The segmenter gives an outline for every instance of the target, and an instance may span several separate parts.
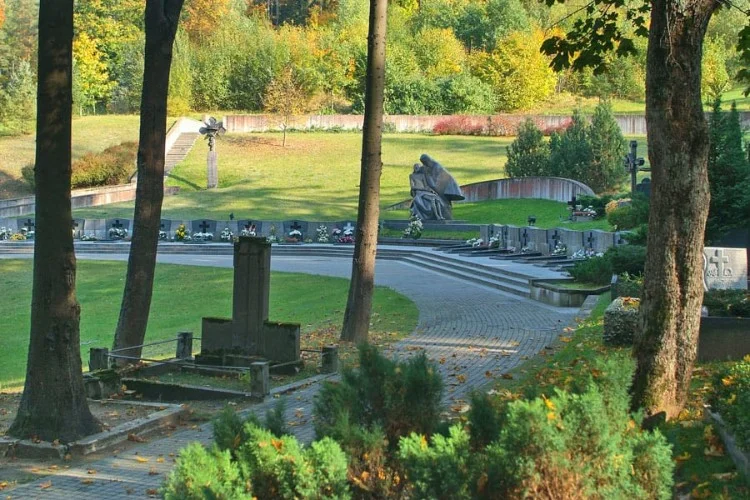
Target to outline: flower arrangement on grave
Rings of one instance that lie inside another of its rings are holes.
[[[9,228],[4,227],[0,227],[0,240],[5,240],[10,239],[13,233]]]
[[[567,253],[567,245],[563,243],[557,242],[552,252],[552,255],[566,255]]]
[[[24,239],[34,239],[35,235],[35,230],[29,228],[25,226],[21,228],[20,232],[24,237]]]
[[[300,231],[296,229],[293,229],[287,233],[287,236],[286,241],[292,243],[297,243],[302,241],[303,237],[301,231]]]
[[[527,253],[531,252],[531,251],[530,247],[526,246],[523,246],[520,251],[520,253],[524,254]]]
[[[88,233],[90,234],[82,234],[80,238],[81,241],[98,241],[98,238],[92,233]]]
[[[349,244],[353,244],[355,241],[353,231],[353,229],[349,228],[343,230],[343,234],[338,238],[338,242],[340,243]]]
[[[270,227],[269,231],[269,235],[267,238],[268,242],[272,243],[277,242],[279,241],[277,235],[277,231],[276,227],[273,223]]]
[[[230,229],[229,227],[225,227],[220,234],[220,237],[221,241],[232,242],[234,241],[234,234]]]
[[[108,230],[108,235],[109,239],[118,240],[122,240],[128,237],[128,230],[124,228],[113,227]]]
[[[321,225],[316,229],[317,235],[317,242],[322,243],[328,243],[329,241],[328,229],[326,225]]]
[[[502,236],[498,234],[497,234],[495,235],[494,235],[489,239],[488,244],[489,248],[500,248],[502,241]]]
[[[586,259],[594,257],[599,257],[603,256],[603,253],[597,252],[593,249],[589,248],[582,248],[573,253],[570,257],[577,259],[582,259],[580,258]]]
[[[481,238],[473,238],[466,240],[465,244],[474,247],[474,248],[482,246],[484,242]]]
[[[166,231],[162,230],[160,230],[159,233],[159,240],[166,240],[168,239],[168,235]]]
[[[213,239],[213,235],[212,233],[204,232],[197,232],[192,234],[192,237],[193,241],[212,241]]]
[[[11,235],[9,239],[12,241],[24,241],[27,239],[26,235],[21,232],[19,232]]]
[[[180,224],[175,231],[174,236],[174,241],[188,241],[192,240],[190,231],[186,228],[185,224]]]
[[[402,238],[406,238],[419,239],[422,234],[424,226],[420,218],[415,216],[412,216],[406,228],[404,229]]]
[[[247,237],[255,237],[256,235],[256,228],[255,224],[252,224],[252,225],[244,227],[240,232],[240,236]]]

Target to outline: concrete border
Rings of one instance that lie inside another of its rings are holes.
[[[714,423],[729,455],[735,464],[738,470],[745,478],[747,484],[750,485],[750,453],[744,451],[740,449],[734,437],[729,431],[720,414],[711,411],[709,407],[704,407],[704,420],[708,420]]]
[[[126,422],[111,429],[92,435],[71,443],[55,445],[49,442],[41,442],[37,443],[27,440],[15,440],[7,438],[0,438],[0,456],[11,456],[15,458],[40,459],[62,459],[68,454],[76,456],[84,456],[101,450],[127,440],[130,434],[142,435],[151,433],[171,424],[175,424],[186,410],[181,405],[113,400],[101,400],[104,404],[139,406],[153,407],[162,409],[145,417]]]

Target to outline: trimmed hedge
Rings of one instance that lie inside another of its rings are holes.
[[[72,188],[80,188],[122,184],[127,182],[136,169],[136,161],[138,144],[134,142],[127,142],[109,147],[99,153],[89,153],[73,163],[72,170]]]

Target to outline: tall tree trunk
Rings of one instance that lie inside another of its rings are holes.
[[[359,201],[352,275],[341,335],[342,340],[357,342],[367,342],[371,313],[378,231],[380,180],[382,169],[381,151],[385,73],[385,55],[387,12],[387,0],[370,0],[370,7],[366,85]]]
[[[68,442],[99,430],[100,426],[89,410],[83,385],[79,327],[80,309],[75,296],[76,261],[71,230],[71,136],[72,78],[73,0],[41,0],[39,14],[39,38],[35,180],[36,188],[36,239],[35,243],[30,338],[25,386],[16,418],[8,433],[18,437],[36,436],[44,440]]]
[[[707,165],[709,142],[707,125],[702,107],[700,89],[702,46],[708,21],[717,4],[714,0],[700,0],[687,4],[670,0],[653,0],[647,60],[646,111],[649,156],[652,168],[652,187],[644,293],[640,317],[641,327],[636,337],[634,349],[637,365],[633,388],[633,408],[643,407],[649,415],[664,412],[667,419],[676,416],[685,404],[696,354],[703,290],[702,279],[704,230],[709,207],[709,192]]]
[[[142,347],[145,337],[152,296],[163,196],[167,108],[167,98],[172,57],[172,50],[183,0],[147,0],[145,11],[145,28],[146,34],[144,76],[141,105],[139,147],[137,161],[137,183],[134,222],[125,287],[114,342],[114,349],[133,348],[119,353],[134,358],[141,357]],[[128,364],[134,360],[122,360],[117,364]]]

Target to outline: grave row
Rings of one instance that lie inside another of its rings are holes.
[[[571,255],[581,251],[592,253],[603,253],[611,247],[626,243],[623,232],[611,232],[599,230],[580,231],[561,228],[545,229],[532,226],[522,227],[494,224],[480,226],[480,237],[485,243],[494,237],[500,239],[500,248],[515,248],[517,252],[525,249],[531,252],[539,252],[547,256],[564,245],[566,254]]]
[[[231,233],[234,237],[242,234],[267,237],[274,236],[282,242],[291,236],[301,241],[309,240],[318,241],[319,237],[318,229],[325,225],[325,231],[330,242],[336,235],[341,236],[345,233],[353,233],[355,221],[315,222],[297,220],[279,221],[267,221],[244,219],[221,221],[208,219],[192,220],[176,220],[162,219],[160,226],[162,239],[171,240],[175,239],[176,233],[181,226],[192,235],[198,234],[209,235],[211,240],[221,241],[221,235]],[[119,240],[131,236],[133,223],[131,219],[116,218],[112,219],[72,219],[71,229],[74,239]],[[35,221],[31,218],[19,218],[17,219],[0,219],[0,228],[4,227],[12,232],[35,231]]]

